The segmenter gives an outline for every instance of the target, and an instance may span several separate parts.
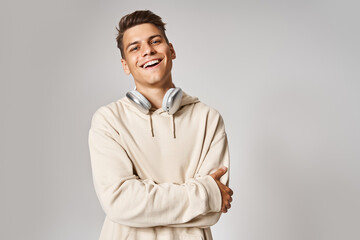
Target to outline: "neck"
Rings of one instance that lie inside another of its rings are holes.
[[[145,87],[137,85],[136,86],[136,90],[138,91],[151,103],[152,107],[158,109],[162,107],[162,103],[164,96],[169,89],[175,87],[175,85],[171,81],[161,86]]]

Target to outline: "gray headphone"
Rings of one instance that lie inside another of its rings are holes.
[[[182,97],[182,92],[181,88],[177,87],[173,88],[170,88],[166,93],[163,99],[162,106],[163,110],[165,110],[170,115],[175,113],[179,108],[181,103]],[[134,105],[142,112],[146,114],[148,114],[151,107],[151,103],[139,92],[136,89],[136,85],[134,89],[134,90],[131,91],[126,93],[127,98],[132,102],[136,104]]]

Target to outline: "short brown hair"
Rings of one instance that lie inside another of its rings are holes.
[[[129,14],[128,14],[122,17],[119,23],[117,28],[118,34],[116,38],[117,43],[117,47],[120,49],[121,57],[124,58],[125,54],[124,55],[123,36],[125,31],[130,28],[140,24],[149,23],[154,24],[160,31],[168,44],[169,44],[168,38],[167,37],[165,33],[165,24],[160,17],[149,10],[139,10]]]

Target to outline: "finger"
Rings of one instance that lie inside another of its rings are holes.
[[[230,209],[231,208],[231,204],[229,203],[226,205],[227,209]]]
[[[216,172],[213,173],[213,177],[218,180],[219,180],[222,175],[226,172],[223,168],[219,168]]]
[[[232,189],[225,185],[221,183],[224,187],[222,188],[228,193],[226,194],[232,195],[233,193]]]
[[[227,169],[226,167],[222,167],[220,168],[215,172],[212,174],[211,175],[212,177],[216,179],[220,179],[220,177],[224,175],[226,173]]]
[[[231,196],[230,196],[228,201],[231,202],[233,201],[231,200],[233,200]]]
[[[224,206],[221,211],[224,213],[228,212],[227,211],[227,210]]]

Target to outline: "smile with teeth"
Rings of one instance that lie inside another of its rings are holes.
[[[141,67],[144,68],[144,69],[148,67],[152,67],[157,65],[161,60],[158,59],[154,60],[153,60],[146,63]]]

